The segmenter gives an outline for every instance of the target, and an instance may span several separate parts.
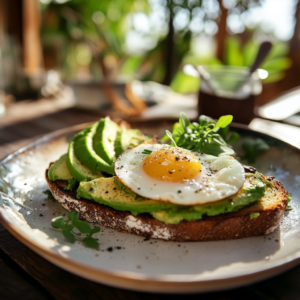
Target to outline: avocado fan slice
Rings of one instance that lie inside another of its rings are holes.
[[[67,166],[68,153],[67,155],[67,153],[63,155],[55,162],[55,163],[51,165],[48,172],[48,176],[51,181],[62,180],[68,180],[73,178]]]
[[[103,176],[101,172],[97,172],[99,171],[94,172],[83,164],[77,157],[75,153],[74,147],[77,136],[77,134],[72,140],[70,143],[68,153],[67,165],[70,172],[73,177],[78,181],[89,181]]]
[[[147,136],[143,135],[141,131],[137,129],[123,129],[117,133],[115,143],[115,152],[116,158],[128,148],[141,144],[149,139]]]
[[[74,139],[74,151],[76,156],[79,160],[81,162],[87,167],[94,173],[97,171],[101,172],[105,172],[109,174],[114,174],[114,166],[108,163],[98,155],[95,151],[93,147],[93,138],[95,134],[98,123],[96,123],[91,126],[85,129],[78,133]]]
[[[111,121],[109,117],[108,117],[101,119],[98,123],[96,129],[96,131],[93,138],[93,145],[94,149],[98,156],[99,156],[105,161],[109,164],[112,164],[115,160],[115,154],[114,145],[116,137],[118,131],[120,131],[120,128],[115,122]]]

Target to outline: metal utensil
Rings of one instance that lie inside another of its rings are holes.
[[[12,202],[16,205],[19,206],[24,209],[30,212],[34,211],[33,210],[33,209],[21,203],[20,203],[11,197],[4,193],[0,191],[0,197],[3,201],[4,203],[8,202]]]
[[[300,88],[298,87],[287,92],[270,102],[258,108],[257,112],[258,116],[263,118],[272,120],[281,121],[286,119],[292,116],[300,111]]]

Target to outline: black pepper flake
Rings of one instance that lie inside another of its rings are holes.
[[[172,175],[173,174],[170,170],[169,173],[170,174]]]
[[[115,188],[112,189],[115,190],[116,190],[116,186]]]
[[[112,252],[113,251],[113,247],[109,247],[106,249],[108,252]]]
[[[149,241],[150,239],[151,238],[147,237],[142,241]]]
[[[176,161],[179,161],[180,159],[179,155],[178,157],[177,155],[175,158]]]
[[[138,188],[139,191],[141,188]]]
[[[40,217],[44,216],[42,215],[44,214],[39,214]]]
[[[88,190],[91,192],[94,190],[92,187]]]
[[[107,194],[108,192],[109,191],[104,192]]]
[[[181,193],[181,190],[178,190],[177,193]]]
[[[44,202],[42,205],[43,206],[45,206]]]
[[[122,248],[123,247],[119,246],[114,247],[119,250],[122,249]]]

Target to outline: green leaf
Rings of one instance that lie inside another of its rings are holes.
[[[190,125],[190,121],[184,112],[181,112],[180,115],[179,122],[183,127],[184,128],[188,127]]]
[[[234,153],[233,149],[229,147],[225,146],[222,146],[218,144],[214,143],[205,143],[200,151],[211,155],[217,156],[221,154],[233,155]]]
[[[226,65],[241,66],[243,65],[243,59],[241,51],[240,52],[241,46],[240,41],[238,38],[232,37],[230,37],[226,39],[225,59],[225,63]]]
[[[289,193],[288,196],[287,202],[289,203],[292,199]]]
[[[46,195],[47,195],[47,199],[50,200],[51,200],[55,199],[52,194],[50,190],[46,190],[42,192]]]
[[[96,233],[100,232],[100,227],[96,226],[94,227],[93,227],[90,233],[91,235]]]
[[[233,120],[233,116],[231,115],[224,115],[226,116],[221,116],[217,122],[215,126],[215,128],[224,128],[229,125],[232,121]]]
[[[245,154],[242,158],[247,160],[249,164],[250,163],[255,163],[256,158],[259,153],[264,150],[268,150],[269,148],[268,144],[266,142],[259,138],[255,139],[247,138],[243,141],[242,146],[243,150],[244,148]]]
[[[268,77],[263,80],[263,83],[268,83],[275,82],[279,81],[285,77],[285,72],[283,71],[270,71]]]
[[[253,40],[249,40],[245,45],[243,48],[243,65],[249,67],[252,65],[258,50],[258,45],[253,42]]]
[[[73,225],[69,224],[65,224],[60,228],[63,230],[68,231],[72,231],[74,227]]]
[[[227,143],[231,144],[239,140],[240,139],[240,135],[238,133],[234,132],[233,132],[226,141]]]
[[[207,116],[203,115],[200,115],[199,119],[199,123],[200,127],[202,127],[206,126],[210,124],[215,124],[215,121],[211,118]]]
[[[266,61],[262,66],[262,68],[268,71],[280,71],[285,70],[290,68],[292,64],[292,60],[289,58],[285,57],[281,57],[279,58],[278,58]]]
[[[185,149],[193,151],[202,152],[213,155],[226,154],[233,155],[234,153],[231,147],[226,141],[228,134],[229,130],[228,126],[232,120],[232,116],[231,115],[221,117],[218,122],[209,117],[203,115],[199,117],[199,124],[195,122],[191,123],[190,121],[183,112],[180,117],[179,122],[174,124],[173,129],[173,133],[166,131],[167,137],[172,140],[172,144]],[[239,136],[237,134],[233,136],[232,140],[236,140]],[[220,127],[216,126],[217,122]]]
[[[169,139],[168,135],[164,135],[161,139],[162,142],[169,140]]]
[[[168,130],[166,130],[166,135],[170,138],[173,143],[176,148],[177,146],[177,145],[174,139],[173,138],[172,133]]]
[[[85,246],[91,248],[95,249],[99,248],[99,244],[97,240],[91,237],[87,237],[83,239],[83,242]]]
[[[148,155],[152,153],[153,151],[146,149],[144,149],[142,153],[143,154]]]
[[[278,43],[274,45],[273,46],[269,54],[266,59],[266,60],[270,60],[274,58],[287,56],[289,52],[289,48],[288,43],[287,43],[281,42],[283,43]]]
[[[75,238],[74,234],[69,231],[63,230],[62,229],[62,233],[67,241],[73,244],[74,242],[75,244]]]
[[[87,222],[75,219],[72,221],[72,225],[78,229],[81,233],[87,233],[87,234],[91,232],[91,227]]]
[[[178,71],[173,78],[171,83],[170,86],[171,88],[174,92],[183,94],[190,93],[194,93],[198,91],[199,90],[200,80],[199,78],[185,74],[183,71]]]
[[[73,210],[69,212],[67,216],[67,218],[71,221],[80,219],[79,218],[79,213],[75,210]]]
[[[68,185],[63,189],[66,190],[70,190],[70,191],[72,190],[77,186],[78,182],[75,178],[72,178],[68,180]]]
[[[256,212],[257,213],[251,213],[250,215],[250,219],[254,219],[259,217],[260,213]]]
[[[59,216],[53,219],[52,220],[51,225],[52,227],[57,229],[61,229],[64,224],[64,218],[61,216]]]

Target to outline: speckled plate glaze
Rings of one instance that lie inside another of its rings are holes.
[[[51,228],[51,218],[67,213],[55,200],[47,200],[43,191],[47,189],[44,173],[50,162],[55,160],[66,151],[69,140],[77,131],[88,125],[84,124],[51,134],[10,155],[0,163],[0,190],[10,197],[0,193],[0,219],[3,224],[17,239],[42,256],[58,266],[78,275],[94,281],[117,287],[141,291],[183,293],[226,289],[247,284],[272,276],[300,263],[300,174],[300,150],[276,139],[246,129],[234,128],[243,136],[260,137],[268,141],[271,146],[270,150],[259,156],[255,166],[265,175],[276,176],[290,192],[293,198],[291,204],[294,210],[286,212],[280,227],[268,235],[229,241],[181,243],[152,239],[148,240],[141,237],[102,227],[101,232],[97,234],[100,244],[100,250],[93,250],[86,248],[78,241],[74,244],[67,243],[60,232]]]

